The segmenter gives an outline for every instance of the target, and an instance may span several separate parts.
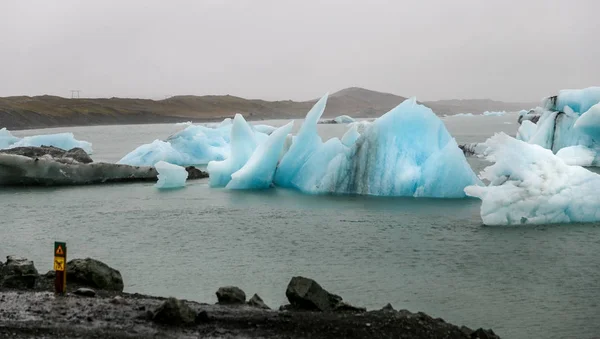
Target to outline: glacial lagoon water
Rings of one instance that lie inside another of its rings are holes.
[[[0,188],[0,256],[14,254],[30,257],[42,273],[52,268],[52,247],[55,240],[67,241],[70,258],[93,257],[121,270],[127,291],[183,298],[205,302],[216,302],[215,292],[220,285],[240,286],[250,296],[256,292],[273,308],[285,303],[285,287],[293,275],[311,276],[326,288],[354,304],[378,309],[389,302],[395,307],[424,312],[453,323],[476,327],[491,327],[504,338],[594,338],[600,330],[600,224],[585,224],[502,227],[483,227],[479,214],[480,201],[473,199],[425,199],[346,196],[309,196],[283,189],[249,192],[208,188],[208,180],[190,181],[185,189],[160,192],[149,183],[53,188]],[[116,161],[138,145],[164,138],[183,127],[168,125],[99,126],[16,131],[15,136],[71,131],[79,139],[93,142],[95,161]],[[443,120],[458,143],[482,141],[499,130],[515,135],[517,127],[515,113],[502,116],[451,117]],[[345,125],[319,125],[320,133],[325,138],[343,134]],[[477,172],[486,165],[482,160],[469,159]],[[283,121],[266,121],[274,125],[281,125]]]

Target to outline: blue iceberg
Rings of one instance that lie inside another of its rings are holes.
[[[346,132],[353,137],[343,136],[344,143],[335,137],[311,151],[302,166],[287,173],[279,167],[278,174],[289,177],[292,186],[306,193],[317,194],[329,193],[386,196],[402,196],[456,198],[465,197],[464,188],[469,185],[480,184],[479,180],[468,164],[462,152],[441,121],[429,108],[416,103],[416,98],[407,100],[372,123],[362,123],[363,130],[353,144],[348,142],[356,137],[356,132]],[[316,126],[308,126],[307,130],[316,132]],[[313,122],[307,118],[304,124]],[[294,148],[298,138],[291,147]]]
[[[600,87],[592,87],[587,89],[577,90],[562,90],[558,96],[549,98],[544,101],[545,108],[539,107],[523,115],[522,123],[517,133],[517,139],[552,150],[556,155],[563,149],[578,146],[587,149],[585,159],[589,159],[590,152],[594,152],[594,160],[590,165],[599,166],[600,160]],[[576,164],[587,164],[587,161],[575,160]],[[574,149],[564,152],[561,155],[571,154]],[[535,124],[533,119],[539,119]],[[584,154],[579,151],[579,155]]]
[[[179,166],[168,163],[163,161],[160,161],[155,164],[155,168],[158,173],[158,180],[154,187],[161,189],[167,189],[184,187],[188,176],[188,173],[184,167]]]
[[[292,144],[276,165],[291,127],[290,123],[271,134],[265,143],[259,145],[245,165],[231,176],[231,180],[225,187],[232,189],[268,188],[272,185],[294,188],[309,194],[358,194],[384,196],[401,196],[458,198],[465,197],[464,187],[481,183],[468,164],[462,152],[441,121],[429,108],[416,103],[416,99],[409,99],[373,122],[353,123],[342,138],[332,138],[324,143],[317,132],[317,124],[328,100],[325,94],[309,112],[297,135],[292,140]],[[239,139],[248,138],[246,134]],[[232,133],[232,143],[235,138]]]
[[[355,119],[347,115],[342,115],[333,119],[336,123],[341,124],[347,124],[355,122]]]

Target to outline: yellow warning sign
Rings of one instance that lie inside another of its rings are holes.
[[[64,251],[61,245],[58,245],[57,249],[56,250],[55,255],[60,256],[64,256]]]
[[[55,257],[54,260],[54,270],[57,271],[65,271],[65,258],[61,257]]]

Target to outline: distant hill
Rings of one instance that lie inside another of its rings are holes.
[[[95,99],[72,99],[46,95],[33,97],[21,96],[0,98],[0,128],[19,129],[61,126],[115,124],[157,123],[170,122],[219,120],[241,112],[249,120],[300,117],[305,115],[317,99],[303,102],[252,100],[229,95],[219,96],[176,96],[162,100],[117,98]],[[392,94],[373,91],[356,87],[352,87],[330,94],[324,116],[333,117],[344,114],[356,117],[377,117],[399,104],[406,98]],[[447,100],[423,102],[439,114],[474,113],[503,110],[512,111],[534,107],[538,103],[509,103],[484,99],[485,100]]]

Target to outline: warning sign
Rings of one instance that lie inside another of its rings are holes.
[[[55,242],[54,250],[55,256],[56,257],[66,257],[66,252],[67,248],[66,247],[66,243],[62,242]]]
[[[65,258],[59,257],[55,257],[54,260],[54,270],[57,271],[65,271]]]

